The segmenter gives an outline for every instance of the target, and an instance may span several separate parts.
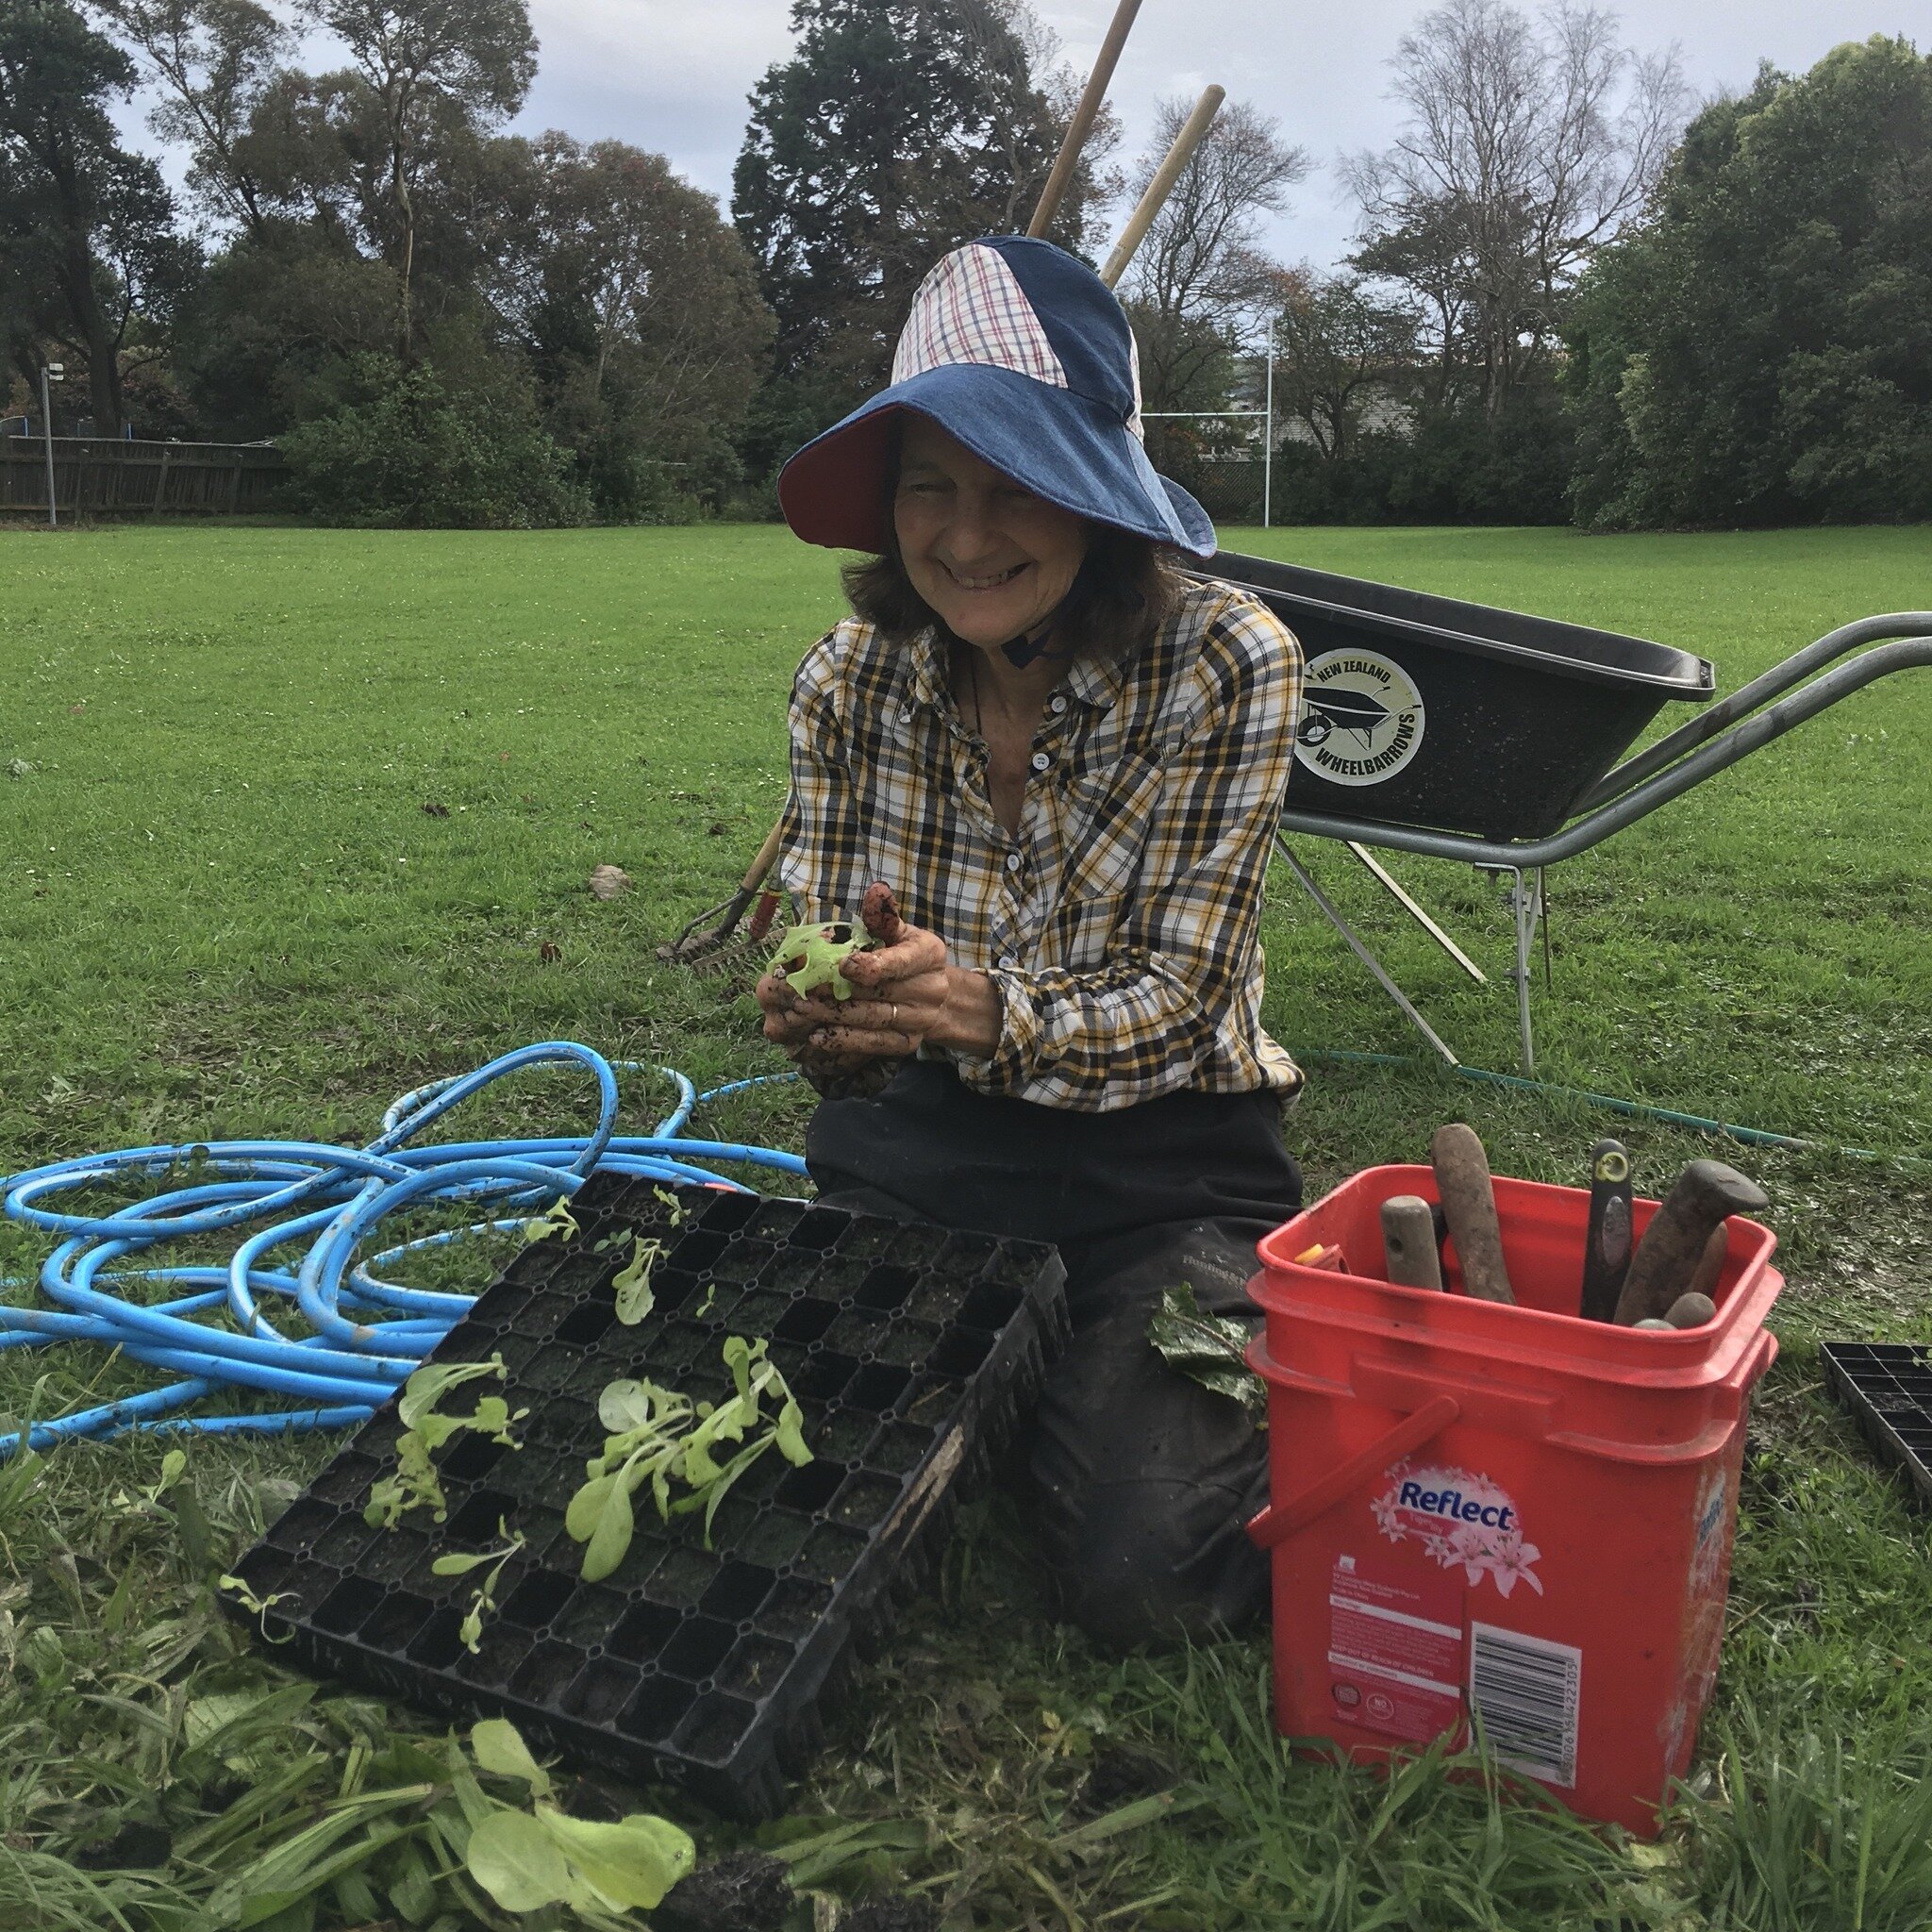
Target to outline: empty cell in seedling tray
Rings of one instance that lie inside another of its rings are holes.
[[[899,1500],[903,1485],[898,1480],[883,1475],[861,1474],[849,1478],[839,1490],[830,1506],[830,1513],[835,1522],[863,1528],[877,1523]]]
[[[867,1543],[865,1534],[827,1523],[814,1529],[794,1561],[794,1566],[802,1574],[827,1582],[839,1581],[853,1567]]]
[[[855,1307],[841,1313],[827,1331],[824,1339],[826,1346],[838,1352],[862,1357],[872,1355],[886,1332],[888,1324],[884,1317]]]
[[[776,1685],[794,1653],[793,1646],[758,1634],[741,1638],[715,1673],[718,1689],[753,1701],[762,1699]]]
[[[840,1409],[827,1416],[811,1433],[808,1439],[815,1455],[828,1461],[846,1462],[859,1458],[868,1445],[879,1432],[878,1417],[862,1411]]]
[[[521,1702],[540,1706],[556,1705],[584,1663],[580,1653],[569,1643],[554,1641],[538,1644],[524,1659],[508,1681],[508,1694]]]
[[[389,1530],[363,1522],[371,1487],[394,1475],[398,1425],[392,1403],[363,1427],[235,1569],[252,1592],[277,1602],[259,1619],[226,1598],[237,1618],[291,1639],[283,1655],[327,1675],[413,1697],[444,1721],[528,1717],[549,1745],[646,1782],[673,1778],[703,1801],[747,1818],[773,1815],[785,1805],[784,1772],[820,1731],[818,1701],[847,1677],[850,1657],[889,1639],[896,1585],[927,1572],[951,1509],[925,1508],[912,1537],[883,1535],[922,1466],[937,1504],[979,1470],[1031,1397],[1062,1320],[1059,1264],[1050,1250],[740,1193],[680,1190],[678,1220],[650,1182],[596,1174],[574,1201],[580,1236],[554,1235],[522,1251],[435,1352],[437,1362],[503,1361],[504,1378],[464,1386],[440,1411],[460,1416],[485,1392],[522,1411],[516,1449],[461,1430],[434,1453],[447,1520],[420,1506]],[[796,1469],[773,1447],[746,1468],[707,1529],[700,1512],[661,1520],[648,1487],[636,1494],[631,1544],[610,1576],[590,1584],[563,1512],[605,1442],[596,1404],[610,1380],[644,1376],[693,1403],[720,1403],[734,1391],[721,1348],[728,1333],[758,1341],[801,1408],[810,1460]],[[661,1241],[649,1314],[632,1327],[617,1324],[610,1284],[641,1240]],[[463,1626],[486,1584],[491,1594],[472,1653]],[[436,1576],[435,1560],[458,1554],[485,1559],[460,1575]],[[1887,1412],[1874,1425],[1911,1430],[1913,1417]],[[932,1462],[941,1431],[962,1453]],[[1920,1357],[1899,1366],[1932,1385]],[[1893,1380],[1888,1405],[1913,1392]]]
[[[639,1667],[607,1656],[586,1664],[563,1693],[562,1709],[596,1726],[610,1724],[634,1695],[643,1677]]]
[[[613,1632],[631,1607],[630,1599],[622,1591],[603,1584],[588,1585],[578,1582],[569,1602],[558,1615],[552,1626],[555,1635],[584,1652],[608,1643]]]
[[[605,1638],[605,1646],[610,1655],[634,1663],[656,1663],[687,1621],[687,1612],[648,1600],[630,1604]]]
[[[865,1454],[865,1460],[869,1466],[892,1474],[903,1474],[914,1470],[930,1451],[934,1438],[931,1428],[909,1424],[896,1424],[877,1433]]]
[[[782,1579],[758,1613],[758,1627],[764,1633],[790,1641],[802,1641],[820,1626],[831,1605],[833,1592],[830,1587],[799,1575]]]
[[[932,1324],[902,1319],[891,1323],[879,1340],[874,1350],[876,1360],[907,1367],[921,1366],[932,1357],[940,1335],[939,1329]]]

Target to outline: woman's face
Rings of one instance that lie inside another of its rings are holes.
[[[908,414],[892,512],[902,560],[914,589],[958,638],[989,651],[1038,627],[1068,593],[1086,554],[1090,529],[1085,520],[1035,496],[981,460],[934,424]]]

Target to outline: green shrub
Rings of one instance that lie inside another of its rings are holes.
[[[526,412],[498,398],[452,392],[429,366],[405,367],[391,358],[364,355],[349,365],[341,401],[278,441],[291,471],[290,501],[323,523],[361,527],[550,527],[588,522],[591,499],[572,475],[572,458]]]

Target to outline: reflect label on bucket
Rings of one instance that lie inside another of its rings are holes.
[[[1307,664],[1294,756],[1306,768],[1335,784],[1352,787],[1373,786],[1392,779],[1411,762],[1422,746],[1425,727],[1424,708],[1416,685],[1400,664],[1371,650],[1349,648],[1324,654]]]
[[[1544,1587],[1532,1567],[1542,1556],[1539,1546],[1525,1540],[1523,1524],[1512,1496],[1481,1474],[1448,1466],[1417,1463],[1407,1458],[1386,1471],[1383,1489],[1370,1506],[1380,1533],[1392,1542],[1417,1541],[1424,1553],[1444,1568],[1462,1567],[1472,1588],[1487,1577],[1507,1600],[1520,1581],[1541,1595]]]
[[[1334,1562],[1329,1590],[1330,1636],[1329,1641],[1330,1695],[1340,1720],[1406,1740],[1424,1742],[1459,1723],[1462,1713],[1463,1591],[1454,1581],[1407,1566],[1405,1574],[1376,1572],[1352,1555],[1343,1554]]]

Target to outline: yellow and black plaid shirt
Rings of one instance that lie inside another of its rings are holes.
[[[1000,1042],[990,1059],[953,1056],[963,1082],[977,1090],[1077,1110],[1120,1109],[1174,1090],[1292,1091],[1302,1080],[1291,1058],[1259,1026],[1264,968],[1257,928],[1270,843],[1289,779],[1303,664],[1297,641],[1260,602],[1221,584],[1189,585],[1156,640],[1126,660],[1076,659],[1049,701],[1037,735],[1018,836],[1008,835],[990,803],[985,743],[966,730],[951,695],[946,651],[931,632],[895,649],[857,618],[842,622],[808,652],[793,682],[791,776],[779,874],[814,920],[855,915],[870,881],[891,883],[905,919],[941,937],[955,964],[989,973],[1004,1002]]]

